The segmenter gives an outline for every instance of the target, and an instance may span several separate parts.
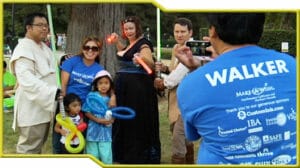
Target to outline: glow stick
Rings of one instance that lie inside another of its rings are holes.
[[[51,9],[51,5],[49,4],[47,4],[47,10],[49,25],[50,29],[51,41],[51,45],[53,53],[57,53],[56,52],[55,37],[53,25],[52,16]],[[56,67],[56,73],[57,79],[57,83],[59,87],[60,89],[61,87],[59,68],[57,65]],[[57,59],[56,54],[55,57],[56,63],[58,62]]]
[[[160,64],[161,64],[161,43],[160,38],[161,40],[160,31],[160,10],[161,9],[157,8],[157,20],[156,18],[157,22],[157,63]],[[161,73],[160,71],[156,71],[156,77],[162,78],[161,77]]]
[[[140,56],[135,56],[136,59],[139,64],[145,69],[148,74],[152,74],[152,69],[150,68],[149,67],[142,59],[143,58],[138,57]]]
[[[70,135],[69,133],[66,137],[65,146],[68,152],[69,151],[71,153],[78,153],[82,151],[84,149],[85,145],[85,141],[84,137],[80,131],[77,128],[73,122],[70,118],[66,117],[65,111],[62,98],[59,101],[60,107],[59,105],[60,111],[61,112],[57,114],[56,117],[57,122],[61,125],[70,130]],[[55,40],[54,35],[55,37],[52,19],[51,7],[50,4],[47,4],[47,9],[49,25],[50,29],[52,49],[53,53],[56,53]],[[56,55],[55,56],[56,66],[56,70],[57,84],[59,88],[61,88],[60,73],[60,71],[57,63],[58,63]],[[73,147],[71,144],[71,142],[73,138],[75,135],[79,138],[79,144],[77,147]]]
[[[108,44],[112,44],[112,40],[116,38],[114,35],[108,35],[106,39],[106,41]]]
[[[161,9],[157,8],[157,61],[160,61],[161,57],[161,43],[160,38],[161,40],[160,33],[160,10]]]

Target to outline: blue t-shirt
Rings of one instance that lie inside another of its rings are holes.
[[[177,91],[179,105],[184,122],[187,138],[191,140],[196,140],[203,137],[198,154],[198,164],[296,164],[296,66],[294,58],[285,54],[261,48],[257,46],[247,46],[223,54],[211,62],[189,74],[181,83]]]
[[[110,142],[112,141],[111,136],[112,138],[112,126],[108,126],[101,124],[95,122],[91,120],[89,120],[88,125],[86,136],[86,140],[88,141],[99,142]],[[99,105],[99,111],[93,111],[86,102],[83,104],[82,109],[84,112],[88,112],[92,113],[95,117],[100,118],[104,118],[105,113],[108,108],[108,103],[110,99],[111,98],[102,96],[97,92],[90,92],[87,96],[87,100],[89,96],[94,97],[94,96],[98,98],[102,105],[101,108]]]
[[[74,93],[78,95],[81,99],[84,104],[85,100],[85,99],[87,95],[91,90],[92,85],[91,84],[97,72],[104,69],[100,64],[96,63],[96,62],[91,65],[87,66],[84,64],[83,59],[81,56],[75,56],[65,60],[61,66],[62,70],[67,72],[70,74],[70,78],[67,85],[67,89],[66,93],[68,94],[70,93]]]

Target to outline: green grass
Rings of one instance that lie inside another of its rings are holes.
[[[3,128],[4,126],[3,135],[3,154],[16,154],[16,146],[18,139],[18,134],[17,128],[15,133],[12,128],[13,116],[13,112],[9,112],[11,113],[4,113],[3,116],[3,123],[4,121]],[[52,132],[51,132],[46,143],[43,148],[43,154],[52,154],[52,147],[51,143],[52,139],[51,138]]]
[[[159,97],[159,101],[160,121],[160,129],[161,151],[161,164],[170,164],[171,162],[171,134],[169,126],[168,115],[168,111],[167,98],[165,97]],[[4,113],[3,116],[3,123],[4,121],[3,128],[4,126],[3,135],[3,154],[15,154],[16,152],[16,145],[18,138],[18,134],[17,132],[13,132],[12,127],[13,113]],[[50,132],[48,139],[43,149],[43,154],[52,154],[51,139],[52,132]],[[198,142],[195,142],[195,155],[196,157]]]

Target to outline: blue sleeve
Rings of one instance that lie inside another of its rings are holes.
[[[193,105],[192,108],[190,103],[196,99],[190,97],[188,94],[192,92],[182,89],[184,84],[181,83],[178,88],[177,91],[177,97],[179,109],[180,109],[184,125],[185,133],[187,139],[191,141],[197,140],[201,137],[197,130],[196,124],[193,122],[197,122],[197,120],[195,120],[196,113]]]
[[[64,61],[61,66],[60,65],[61,70],[65,71],[69,73],[71,73],[71,72],[73,68],[74,63],[76,63],[78,59],[79,56],[74,56]]]
[[[193,141],[198,140],[201,136],[198,134],[197,130],[198,129],[194,127],[193,124],[186,120],[184,120],[184,123],[185,133],[188,140]]]
[[[89,107],[86,102],[85,102],[82,107],[82,112],[85,112],[83,113],[87,112],[91,112],[91,109]]]
[[[82,110],[84,113],[89,112],[91,112],[91,110],[87,103],[87,101],[85,101],[82,106]],[[92,93],[89,93],[86,98],[88,98],[91,94]]]

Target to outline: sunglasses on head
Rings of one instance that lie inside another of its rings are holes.
[[[99,47],[95,46],[83,46],[83,50],[87,51],[92,50],[94,52],[99,51]]]
[[[130,18],[125,19],[124,21],[123,19],[123,24],[129,22],[134,22],[134,19],[130,17]]]

